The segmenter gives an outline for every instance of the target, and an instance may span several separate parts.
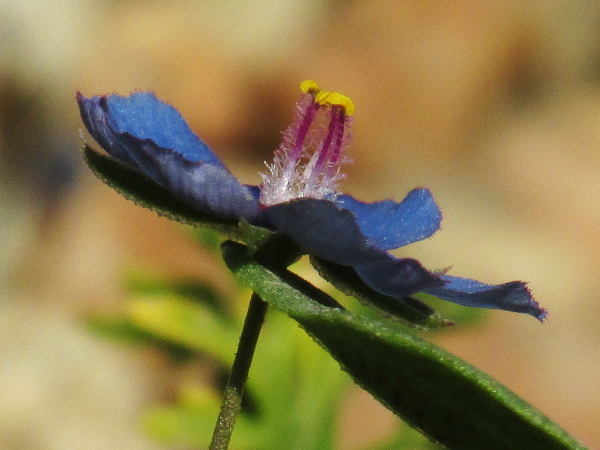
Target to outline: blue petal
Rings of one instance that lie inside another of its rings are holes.
[[[434,286],[426,288],[423,292],[445,300],[466,306],[498,309],[529,314],[537,318],[541,321],[545,320],[547,313],[533,298],[525,283],[518,281],[497,285],[489,285],[470,279],[458,277],[443,275],[441,279],[448,283],[443,286]]]
[[[386,252],[382,252],[381,256],[376,260],[357,264],[353,266],[360,278],[373,289],[383,294],[396,298],[407,297],[428,287],[439,285],[443,283],[439,278],[426,270],[421,265],[417,260],[409,258],[397,258]]]
[[[138,92],[126,97],[115,95],[94,97],[87,99],[78,94],[77,98],[82,109],[82,116],[87,127],[90,128],[90,124],[102,134],[110,139],[112,136],[126,133],[139,140],[150,139],[159,147],[176,151],[185,159],[192,162],[203,162],[223,166],[223,164],[203,141],[194,134],[178,111],[172,106],[162,102],[152,92]],[[104,130],[108,124],[109,130]]]
[[[87,98],[78,93],[77,98],[83,120],[89,132],[110,155],[133,168],[139,170],[170,191],[174,196],[200,211],[231,219],[245,218],[253,223],[261,215],[258,202],[254,195],[234,177],[212,152],[190,129],[176,109],[160,101],[151,93],[136,93],[126,98],[116,95]]]
[[[353,267],[361,278],[373,289],[396,298],[402,298],[423,290],[425,287],[440,283],[439,277],[426,270],[418,261],[409,258],[399,259],[378,248],[374,247],[362,233],[353,214],[348,209],[340,209],[333,201],[304,198],[266,208],[264,212],[267,219],[277,230],[289,236],[308,253],[334,263]]]
[[[144,172],[159,184],[171,192],[175,197],[200,211],[228,219],[245,219],[252,223],[260,221],[261,213],[258,202],[249,189],[239,183],[237,179],[227,170],[216,165],[187,161],[178,153],[158,147],[152,142],[144,142],[139,147],[140,151],[138,155],[147,158]]]
[[[260,186],[254,185],[244,185],[250,192],[253,197],[258,201],[260,197],[261,191],[261,190]]]
[[[370,243],[384,250],[395,249],[429,237],[439,229],[442,217],[441,213],[430,191],[426,189],[419,188],[413,190],[399,203],[389,200],[373,203],[363,203],[347,195],[340,195],[335,202],[341,207],[349,210],[353,213],[364,236],[366,236]]]

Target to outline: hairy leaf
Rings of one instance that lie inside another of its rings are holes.
[[[391,410],[432,439],[450,448],[483,448],[488,449],[525,448],[529,450],[577,449],[584,448],[559,427],[537,410],[481,371],[442,349],[417,337],[403,333],[381,322],[354,315],[343,309],[317,302],[284,281],[286,275],[268,269],[249,256],[244,246],[227,241],[222,247],[226,262],[235,275],[268,302],[293,318],[324,348],[338,361],[341,366],[355,381]]]

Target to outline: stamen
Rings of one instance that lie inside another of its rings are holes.
[[[304,94],[298,103],[296,117],[293,123],[283,134],[283,142],[275,153],[273,164],[267,165],[270,174],[261,174],[263,181],[259,202],[264,206],[281,203],[297,198],[307,197],[316,198],[329,198],[337,196],[337,185],[344,176],[340,171],[340,166],[344,161],[341,155],[349,143],[350,137],[348,130],[351,123],[350,116],[354,111],[354,106],[349,98],[340,94],[322,91],[314,81],[306,80],[299,87]]]
[[[318,151],[313,156],[313,158],[319,156],[315,163],[308,178],[307,187],[309,191],[314,189],[315,185],[323,178],[331,178],[338,158],[342,140],[344,133],[344,110],[337,105],[332,107],[329,113],[331,117],[327,134],[325,139]],[[331,145],[335,139],[334,146]]]
[[[308,107],[305,113],[303,118],[298,127],[296,141],[294,147],[290,156],[290,161],[297,161],[301,157],[302,145],[306,138],[308,132],[317,114],[317,112],[320,106],[318,103],[314,103]]]
[[[348,97],[338,93],[334,92],[321,91],[317,93],[315,100],[321,105],[329,104],[332,105],[336,105],[344,109],[347,115],[353,115],[354,111],[354,105],[352,101]]]
[[[335,163],[338,159],[344,134],[344,124],[345,114],[344,110],[338,106],[334,106],[331,111],[332,118],[330,123],[329,132],[325,142],[317,165],[322,161],[327,161],[330,163]],[[331,147],[331,142],[335,136],[335,141],[333,147]]]
[[[311,92],[315,94],[319,93],[321,90],[316,82],[312,80],[304,80],[300,85],[300,90],[305,93],[311,93]]]

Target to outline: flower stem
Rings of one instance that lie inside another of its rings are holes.
[[[250,302],[230,375],[224,392],[224,396],[209,450],[227,450],[237,415],[240,409],[245,385],[260,332],[266,315],[268,304],[254,292],[251,297]]]

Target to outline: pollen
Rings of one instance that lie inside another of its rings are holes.
[[[348,116],[354,114],[354,105],[352,101],[348,97],[338,93],[334,92],[321,91],[315,96],[315,101],[322,106],[327,105],[337,106],[343,108]]]
[[[321,91],[321,90],[316,82],[312,80],[304,80],[300,85],[300,90],[305,93],[313,93],[315,94]]]
[[[322,106],[329,105],[335,105],[344,109],[347,115],[353,115],[355,107],[353,103],[348,96],[335,92],[322,91],[314,80],[304,80],[300,86],[300,90],[305,93],[310,93],[315,95],[315,102]]]

